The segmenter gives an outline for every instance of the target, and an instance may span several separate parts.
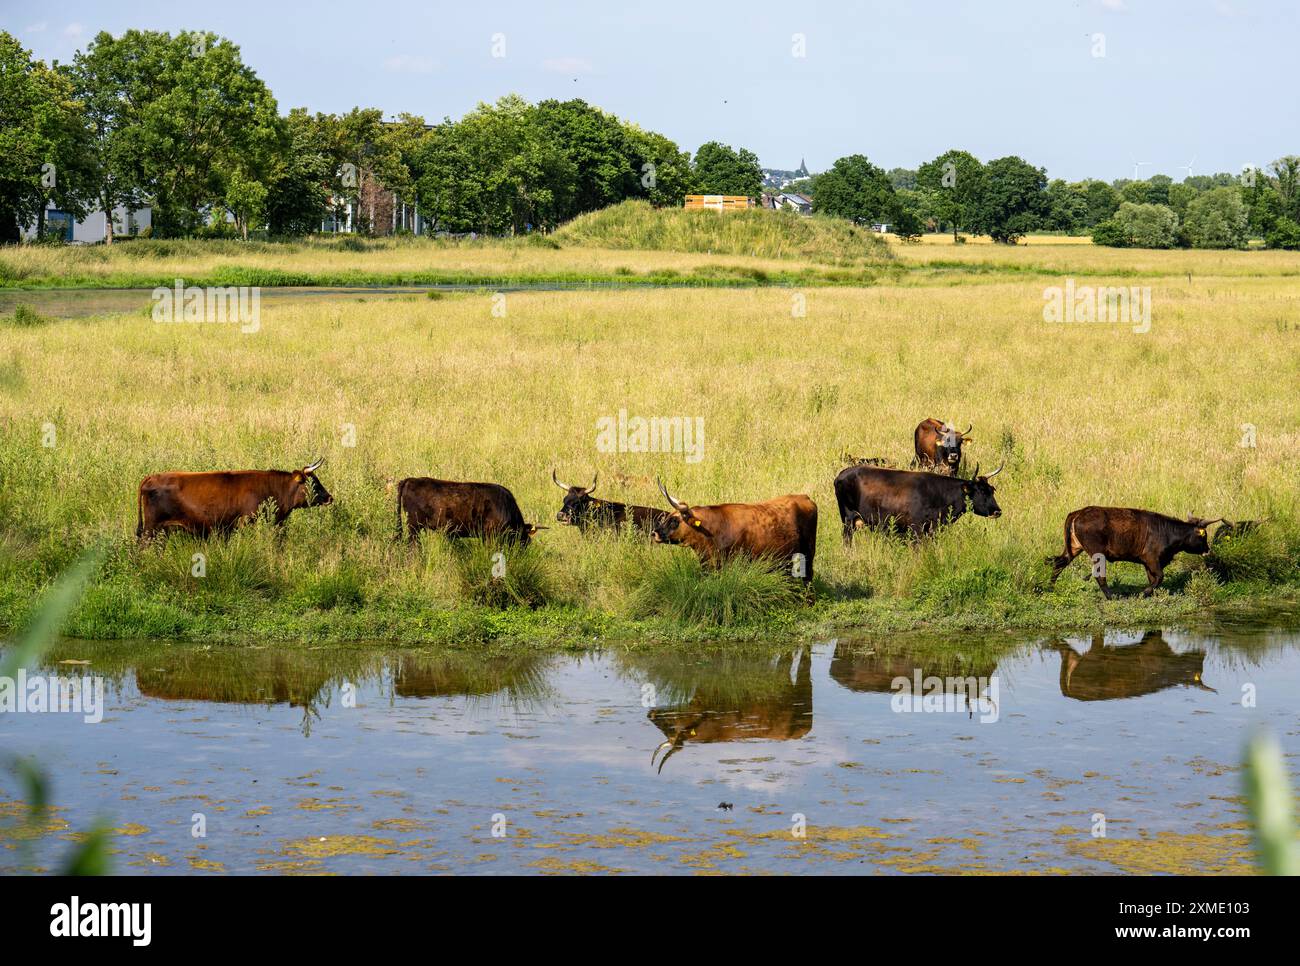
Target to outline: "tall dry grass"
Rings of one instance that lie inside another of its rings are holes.
[[[493,316],[491,297],[374,298],[263,305],[260,332],[243,335],[236,326],[155,323],[140,314],[4,329],[0,359],[0,617],[16,624],[34,593],[96,533],[117,541],[104,582],[89,593],[77,627],[88,633],[295,635],[316,627],[333,637],[479,635],[464,622],[483,568],[437,539],[411,549],[395,543],[394,481],[409,474],[501,482],[516,493],[527,519],[553,526],[536,540],[536,574],[520,595],[545,604],[532,619],[565,634],[594,635],[647,615],[645,584],[679,551],[625,536],[585,537],[554,522],[561,496],[549,476],[585,479],[599,471],[602,496],[658,506],[655,475],[691,502],[744,501],[803,491],[820,505],[818,592],[851,608],[902,600],[924,621],[966,613],[968,624],[1082,619],[1096,613],[1096,592],[1069,573],[1056,594],[1040,598],[1045,556],[1059,552],[1064,514],[1089,503],[1132,505],[1178,514],[1271,519],[1268,564],[1239,571],[1295,583],[1300,329],[1277,322],[1294,316],[1296,282],[1284,277],[1152,280],[1153,320],[1146,335],[1118,325],[1044,323],[1041,279],[966,286],[510,294],[504,318]],[[938,538],[914,546],[871,534],[843,549],[831,485],[842,451],[908,460],[915,423],[927,415],[974,423],[971,462],[1007,465],[997,482],[1002,519],[963,518]],[[231,540],[134,548],[136,484],[159,470],[292,467],[324,454],[321,478],[337,499],[332,507],[295,513],[282,538],[259,526]],[[622,410],[634,415],[704,417],[704,459],[690,464],[681,454],[601,452],[596,421]],[[1201,576],[1195,601],[1182,592],[1201,563],[1181,557],[1153,614],[1166,614],[1233,591]],[[192,578],[189,563],[197,552],[207,553],[207,577]],[[1141,585],[1140,569],[1120,564],[1119,585]],[[1241,447],[1244,423],[1256,426],[1256,447]],[[648,614],[672,619],[670,600]],[[47,423],[56,445],[42,446]]]

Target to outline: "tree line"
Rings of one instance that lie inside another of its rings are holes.
[[[151,207],[151,233],[160,237],[266,234],[287,237],[318,231],[327,220],[349,217],[354,231],[376,231],[362,199],[380,189],[398,197],[437,232],[498,234],[550,229],[580,214],[636,197],[658,205],[680,205],[687,192],[759,196],[764,176],[754,152],[710,141],[692,155],[670,140],[577,99],[529,103],[513,94],[437,124],[409,114],[387,119],[379,108],[356,108],[344,114],[313,113],[301,107],[282,115],[272,94],[230,41],[210,32],[179,33],[130,30],[118,37],[101,32],[66,65],[42,63],[9,34],[0,31],[0,242],[16,242],[31,225],[42,238],[49,205],[80,218],[93,211]],[[1187,178],[1178,185],[1164,175],[1112,182],[1048,180],[1044,170],[1013,156],[982,162],[966,151],[951,150],[916,169],[882,170],[861,153],[838,159],[830,169],[790,188],[811,196],[815,211],[865,224],[886,222],[906,238],[926,230],[978,234],[1009,243],[1034,230],[1084,234],[1110,245],[1240,247],[1253,235],[1273,247],[1300,248],[1300,157],[1285,156],[1263,170]]]
[[[693,158],[668,137],[626,122],[579,99],[531,104],[514,95],[478,107],[460,119],[431,124],[413,114],[387,119],[379,108],[356,108],[344,114],[313,113],[301,107],[282,115],[270,90],[242,60],[237,46],[215,34],[129,30],[119,37],[100,32],[68,65],[44,64],[7,33],[0,32],[0,241],[17,242],[24,228],[35,225],[40,235],[49,204],[80,218],[92,211],[152,207],[151,234],[162,237],[240,234],[263,230],[274,236],[302,235],[349,211],[354,231],[371,232],[366,206],[357,203],[376,187],[395,194],[438,231],[499,234],[551,228],[579,214],[635,197],[660,205],[680,205],[686,192],[759,194],[762,175],[754,153],[713,142],[702,145]]]
[[[1091,236],[1095,243],[1119,247],[1171,247],[1243,248],[1251,237],[1263,238],[1269,248],[1300,249],[1300,156],[1286,155],[1261,169],[1245,168],[1241,174],[1189,175],[1180,183],[1161,173],[1146,179],[1120,179],[1110,183],[1094,179],[1072,182],[1047,178],[1045,171],[1013,155],[983,163],[967,151],[950,150],[915,169],[894,168],[886,173],[861,154],[839,159],[830,169],[789,187],[812,198],[814,210],[864,223],[890,223],[898,234],[911,238],[925,231],[950,230],[958,241],[963,233],[986,235],[998,242],[1013,242],[1033,231]]]

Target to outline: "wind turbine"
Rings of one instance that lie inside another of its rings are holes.
[[[1133,180],[1135,181],[1139,180],[1138,176],[1140,167],[1144,165],[1153,165],[1155,162],[1143,161],[1134,161],[1134,173]]]
[[[1192,159],[1187,165],[1177,166],[1183,169],[1187,172],[1186,178],[1192,177],[1192,167],[1194,164],[1196,159],[1194,155]]]

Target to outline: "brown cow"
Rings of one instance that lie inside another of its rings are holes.
[[[502,536],[518,540],[525,546],[541,527],[524,521],[522,513],[513,494],[506,487],[493,483],[461,482],[419,477],[402,479],[397,485],[397,538],[401,539],[405,529],[413,542],[420,530],[437,530],[452,538]]]
[[[1054,585],[1061,571],[1082,551],[1091,559],[1100,554],[1105,562],[1120,561],[1142,564],[1146,568],[1149,584],[1142,594],[1149,597],[1162,581],[1164,569],[1178,552],[1202,555],[1209,551],[1208,527],[1220,520],[1205,520],[1189,515],[1186,521],[1143,509],[1090,506],[1072,512],[1064,519],[1064,553],[1050,560],[1054,566],[1050,582]],[[1094,571],[1098,585],[1107,598],[1111,597],[1104,566]]]
[[[333,498],[319,481],[315,472],[323,461],[319,459],[297,471],[255,470],[221,472],[168,472],[148,475],[139,485],[137,537],[142,539],[160,532],[181,530],[203,538],[212,533],[228,533],[237,526],[256,517],[261,507],[269,501],[273,504],[274,522],[281,526],[294,509],[332,504]]]
[[[794,561],[797,555],[802,555],[802,567],[792,571],[807,582],[812,580],[817,528],[817,506],[806,494],[789,495],[758,503],[693,506],[672,497],[660,480],[659,489],[676,512],[667,515],[654,529],[654,542],[690,547],[703,561],[716,566],[735,554],[786,562]]]
[[[952,425],[933,418],[926,418],[914,430],[914,444],[917,466],[955,475],[961,463],[963,443],[974,442],[970,434],[973,424],[964,432],[959,432]]]

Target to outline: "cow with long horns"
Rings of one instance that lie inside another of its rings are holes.
[[[412,543],[421,530],[439,531],[451,538],[480,538],[503,537],[526,545],[537,532],[545,527],[526,522],[514,496],[506,487],[493,483],[450,481],[425,477],[402,479],[397,485],[397,539],[405,534]]]
[[[1164,569],[1180,551],[1203,556],[1210,551],[1208,528],[1223,518],[1208,520],[1189,515],[1185,521],[1147,510],[1128,508],[1090,506],[1068,513],[1064,525],[1064,549],[1061,555],[1049,560],[1053,563],[1052,584],[1079,553],[1084,552],[1096,564],[1100,555],[1102,566],[1094,566],[1089,572],[1096,580],[1106,599],[1112,596],[1107,584],[1105,563],[1120,561],[1142,564],[1147,571],[1148,585],[1143,591],[1143,596],[1151,596],[1162,581]]]
[[[589,487],[579,487],[560,481],[554,468],[552,474],[553,483],[565,491],[562,506],[556,517],[559,523],[577,526],[583,533],[591,526],[620,529],[628,522],[636,529],[647,535],[652,534],[657,524],[670,514],[666,511],[654,508],[595,498],[591,496],[597,487],[598,473]]]
[[[281,526],[295,509],[329,504],[334,500],[315,475],[323,460],[319,459],[297,470],[253,470],[218,472],[166,472],[148,475],[139,484],[137,539],[177,530],[201,537],[216,533],[226,534],[239,525],[255,518],[263,505],[270,504],[274,523]]]
[[[922,468],[927,468],[952,475],[956,475],[961,464],[963,443],[974,442],[970,434],[974,424],[969,425],[965,432],[957,431],[953,425],[933,418],[927,418],[918,425],[914,432],[915,464]]]
[[[1003,470],[1002,466],[986,476],[980,476],[978,464],[971,478],[949,477],[933,473],[888,469],[860,465],[846,468],[835,478],[834,487],[842,523],[845,544],[850,545],[857,526],[893,531],[897,534],[915,537],[931,533],[962,516],[968,507],[978,516],[998,517],[1002,514],[994,496],[995,489],[989,482]]]
[[[806,494],[789,495],[762,502],[693,506],[672,496],[661,481],[657,481],[661,492],[674,511],[666,515],[654,528],[654,542],[690,547],[705,563],[717,566],[735,554],[789,564],[792,573],[806,581],[812,580],[817,528],[817,506]]]

